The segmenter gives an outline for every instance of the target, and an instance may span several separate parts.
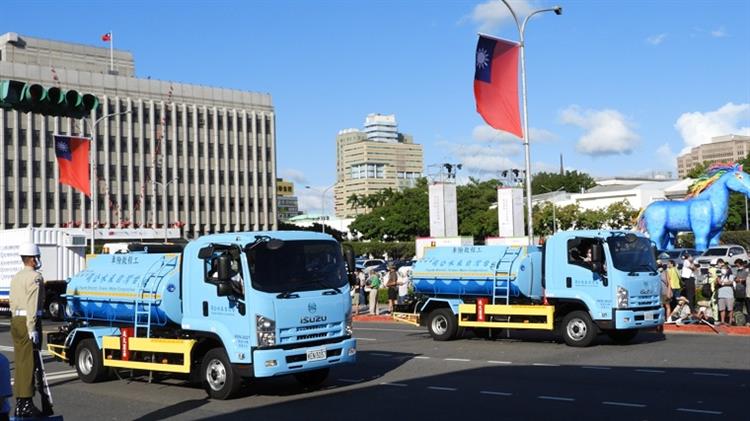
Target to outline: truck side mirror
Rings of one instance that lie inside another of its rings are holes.
[[[217,257],[218,263],[218,281],[221,282],[228,281],[231,277],[231,262],[232,258],[227,254],[223,254]]]
[[[592,263],[597,263],[600,265],[602,264],[604,260],[604,256],[603,247],[600,243],[597,243],[592,246]]]
[[[353,248],[350,244],[343,244],[342,247],[345,260],[347,267],[347,271],[350,285],[356,285],[356,277],[354,274],[356,269],[355,266],[355,260]]]
[[[229,281],[219,281],[216,283],[217,291],[217,296],[221,297],[225,296],[229,296],[233,295],[233,290],[231,285]]]

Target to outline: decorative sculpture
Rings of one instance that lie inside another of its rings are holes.
[[[700,251],[719,244],[719,239],[728,216],[730,190],[742,193],[750,197],[750,176],[743,171],[742,165],[734,163],[718,163],[710,166],[705,173],[688,188],[688,195],[684,200],[666,201],[657,201],[648,205],[638,216],[637,225],[640,230],[648,232],[650,239],[661,249],[672,249],[678,232],[685,231],[693,231],[695,238],[695,248]]]

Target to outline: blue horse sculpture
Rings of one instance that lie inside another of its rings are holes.
[[[720,235],[727,220],[730,190],[750,196],[750,175],[742,171],[742,165],[729,163],[720,163],[713,165],[689,187],[687,199],[675,201],[657,201],[648,205],[638,218],[638,227],[648,232],[650,239],[661,249],[672,249],[677,233],[683,231],[693,231],[695,238],[695,248],[700,251],[719,244]]]

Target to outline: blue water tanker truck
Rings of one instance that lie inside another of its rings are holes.
[[[177,373],[201,383],[211,398],[228,399],[237,392],[243,379],[293,374],[301,383],[311,386],[324,382],[332,366],[356,361],[356,342],[353,337],[348,268],[354,268],[353,253],[344,249],[330,236],[313,232],[281,231],[232,233],[204,236],[181,247],[158,245],[136,245],[127,253],[90,257],[86,269],[71,278],[67,287],[67,322],[59,331],[48,334],[48,349],[56,356],[73,364],[84,383],[106,380],[118,370]]]
[[[492,334],[493,329],[538,329],[558,332],[569,346],[589,346],[599,333],[605,333],[618,343],[630,342],[641,329],[654,328],[664,323],[664,314],[660,302],[661,283],[657,272],[654,249],[648,239],[637,233],[622,231],[590,230],[560,232],[548,238],[543,246],[472,246],[438,247],[427,250],[425,256],[412,267],[412,280],[417,299],[407,311],[393,313],[396,319],[427,327],[434,340],[451,340],[466,328],[482,335]]]

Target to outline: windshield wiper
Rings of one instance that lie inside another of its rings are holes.
[[[321,286],[327,289],[331,290],[332,291],[327,291],[322,294],[326,294],[330,296],[331,292],[335,292],[335,294],[340,294],[342,293],[340,289],[334,286],[330,286],[324,283],[322,278],[312,278],[310,282]]]
[[[294,291],[287,291],[277,295],[277,298],[281,299],[298,298],[299,298],[299,295]]]
[[[655,274],[657,273],[657,269],[653,267],[649,264],[641,264],[636,267],[638,268],[646,268],[651,274]],[[632,271],[627,274],[630,276],[637,276],[636,271]]]

